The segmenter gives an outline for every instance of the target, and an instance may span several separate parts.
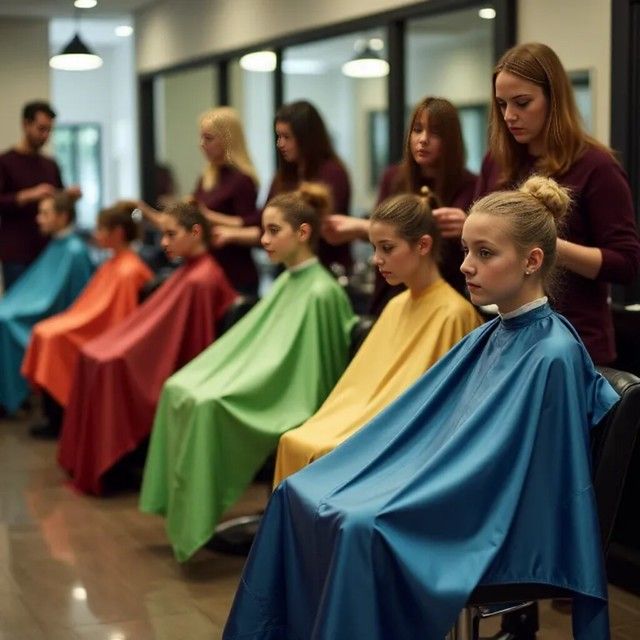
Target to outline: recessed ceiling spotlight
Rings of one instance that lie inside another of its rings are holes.
[[[241,57],[240,62],[241,67],[247,71],[262,72],[272,72],[276,67],[276,54],[272,51],[265,50],[247,54]]]
[[[115,35],[121,37],[128,37],[132,35],[134,30],[130,25],[120,25],[115,28]]]
[[[87,9],[94,8],[97,4],[97,0],[75,0],[74,3],[74,7],[82,9]]]
[[[478,14],[480,18],[490,20],[495,18],[496,17],[496,13],[495,9],[490,7],[479,9]]]

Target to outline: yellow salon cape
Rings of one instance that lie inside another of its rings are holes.
[[[367,423],[413,383],[465,335],[481,324],[481,320],[472,305],[443,280],[439,279],[418,296],[413,298],[410,291],[403,292],[389,302],[354,358],[320,409],[300,427],[284,434],[279,441],[274,482],[275,487],[285,478],[332,450]]]

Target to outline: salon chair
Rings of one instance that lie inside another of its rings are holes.
[[[106,493],[126,489],[139,488],[142,482],[149,440],[147,439],[134,450],[125,456],[105,474],[103,481]],[[229,329],[247,313],[251,310],[258,300],[257,296],[238,296],[229,306],[226,311],[217,323],[215,335],[220,336]]]
[[[140,289],[138,293],[138,302],[141,304],[147,300],[155,291],[161,287],[174,272],[178,266],[174,265],[169,265],[164,267],[163,267],[156,271],[152,279],[145,283]]]
[[[256,296],[250,295],[238,295],[235,299],[229,306],[217,324],[217,335],[221,336],[250,311],[260,299]]]
[[[607,557],[622,495],[640,425],[640,378],[631,373],[604,367],[598,367],[601,373],[621,396],[620,400],[593,430],[591,443],[593,478],[604,556]],[[480,585],[471,593],[466,607],[459,616],[455,626],[448,634],[447,640],[479,640],[479,626],[480,620],[530,607],[532,603],[546,599],[571,599],[575,593],[568,590],[549,585],[531,584],[510,584],[506,585]]]

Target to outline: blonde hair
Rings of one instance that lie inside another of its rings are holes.
[[[258,187],[258,180],[256,172],[247,150],[244,133],[240,119],[235,109],[226,106],[212,109],[202,114],[199,120],[200,127],[206,131],[220,135],[224,139],[225,153],[225,163],[237,169],[252,179]],[[204,190],[209,190],[216,186],[218,178],[218,168],[209,162],[203,170],[202,179],[202,186]]]
[[[400,237],[413,245],[424,235],[429,235],[433,242],[431,253],[435,260],[439,259],[441,238],[438,226],[432,214],[432,210],[438,206],[435,196],[426,186],[421,188],[421,195],[411,194],[402,194],[386,199],[375,209],[370,219],[371,223],[380,222],[393,226]]]
[[[310,245],[314,250],[317,246],[322,219],[333,210],[332,200],[329,191],[323,184],[310,182],[302,182],[297,190],[277,195],[270,200],[265,207],[273,207],[278,209],[282,214],[286,222],[296,229],[305,223],[311,227]]]
[[[499,73],[508,72],[540,87],[547,100],[548,112],[543,134],[546,149],[536,164],[536,171],[544,176],[563,175],[584,152],[589,145],[605,151],[613,156],[612,151],[587,134],[584,130],[579,112],[577,108],[570,80],[556,53],[549,46],[539,43],[524,43],[511,48],[501,58],[494,69],[493,78],[494,97],[492,101],[489,132],[490,153],[502,168],[502,179],[505,184],[512,183],[521,178],[522,169],[527,157],[527,145],[519,144],[508,130],[495,96],[496,79]]]
[[[542,249],[544,256],[540,272],[545,290],[549,291],[552,287],[552,274],[557,256],[556,242],[559,230],[571,204],[570,192],[551,178],[535,175],[529,178],[514,191],[496,191],[482,198],[472,205],[469,215],[481,213],[498,216],[509,223],[511,238],[517,248],[523,253],[534,246]]]

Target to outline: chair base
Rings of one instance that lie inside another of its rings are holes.
[[[220,524],[216,529],[214,535],[207,544],[207,548],[224,554],[245,556],[249,553],[262,518],[262,514],[243,516],[226,521]]]

